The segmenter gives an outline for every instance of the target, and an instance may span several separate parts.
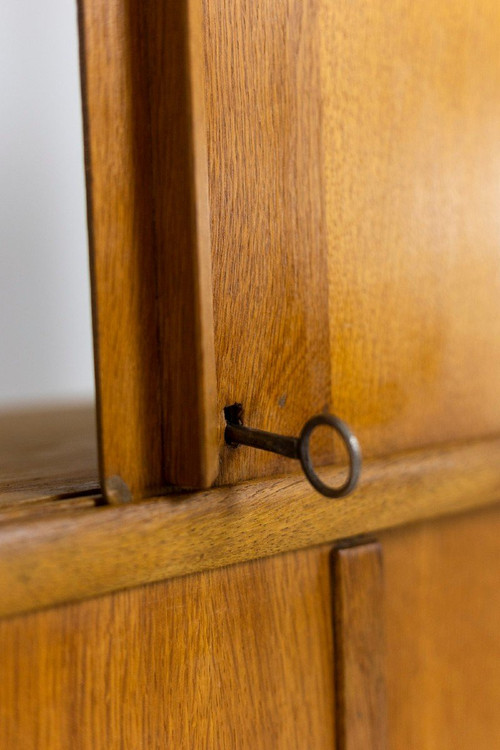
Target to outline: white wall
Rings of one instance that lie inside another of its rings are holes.
[[[18,402],[93,397],[93,384],[89,289],[76,16],[76,0],[0,0],[0,407]]]

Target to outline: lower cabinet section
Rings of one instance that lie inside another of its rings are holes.
[[[299,749],[420,750],[489,750],[500,746],[500,513],[498,509],[426,523],[380,534],[378,540],[356,540],[348,545],[320,547],[168,581],[0,621],[0,750],[140,750],[153,748],[235,750]]]
[[[177,579],[0,622],[1,665],[0,676],[0,750],[152,750],[158,748],[203,750],[281,748],[331,750],[334,746],[334,690],[329,549],[314,549]]]

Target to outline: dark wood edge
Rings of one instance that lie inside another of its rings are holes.
[[[9,615],[99,595],[116,590],[328,542],[420,520],[480,507],[500,500],[500,438],[470,444],[422,451],[366,463],[358,489],[351,496],[338,500],[329,500],[316,493],[299,474],[189,494],[149,500],[135,505],[87,508],[31,519],[13,520],[0,525],[0,616]],[[338,478],[338,469],[327,469],[325,478],[332,483]]]

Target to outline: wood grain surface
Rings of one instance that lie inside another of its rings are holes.
[[[393,2],[306,0],[205,2],[206,27],[207,107],[216,347],[220,408],[236,400],[244,403],[248,425],[295,435],[307,417],[327,406],[353,426],[366,455],[386,455],[401,450],[498,434],[500,427],[500,238],[498,134],[500,127],[500,5],[494,0],[458,0],[442,4],[397,0]],[[250,451],[225,450],[218,481],[228,482],[287,470],[282,458]],[[319,459],[331,462],[324,447]]]
[[[498,136],[500,125],[500,4],[495,0],[454,0],[448,3],[399,1],[342,0],[321,3],[321,68],[323,100],[323,178],[328,240],[333,409],[353,425],[365,455],[386,455],[394,451],[448,441],[500,434],[500,213],[498,206],[500,175]]]
[[[335,550],[332,556],[335,624],[336,719],[337,737],[336,750],[387,750],[387,713],[385,679],[386,662],[384,624],[384,586],[381,548],[378,543],[372,542]]]
[[[500,441],[489,441],[476,445],[416,453],[384,461],[374,461],[365,465],[361,484],[352,496],[334,501],[319,496],[300,475],[251,482],[237,486],[153,500],[134,505],[84,509],[31,519],[12,520],[0,525],[0,615],[6,615],[100,594],[149,582],[320,544],[417,520],[465,510],[500,500]],[[338,481],[338,470],[330,470],[329,481]]]
[[[331,750],[334,746],[334,697],[329,549],[316,549],[149,586],[43,612],[0,622],[0,748],[22,750],[118,750],[122,748],[193,750],[208,748],[234,750],[303,750],[309,748]]]
[[[500,513],[498,509],[423,524],[383,535],[380,540],[383,548],[385,588],[385,624],[387,644],[387,684],[389,731],[389,747],[393,750],[470,750],[489,750],[500,746],[500,599],[498,594],[500,578]]]
[[[295,436],[309,417],[329,407],[331,393],[327,287],[327,254],[321,179],[321,96],[317,40],[319,3],[315,0],[224,0],[214,3],[204,0],[209,171],[218,401],[222,447],[223,407],[236,402],[243,403],[247,425]],[[287,471],[282,458],[269,453],[222,448],[219,484]],[[327,459],[327,445],[318,449],[318,460]]]
[[[200,4],[195,0],[184,0],[179,3],[83,0],[79,3],[92,281],[102,484],[111,503],[161,492],[168,485],[207,487],[214,481],[217,469],[215,375],[211,294],[206,145]]]
[[[6,410],[0,413],[0,513],[7,507],[19,503],[51,499],[72,494],[76,495],[88,492],[99,493],[97,458],[97,439],[94,407],[90,404],[74,404],[18,408]]]
[[[243,402],[247,424],[285,434],[297,434],[307,417],[328,407],[351,424],[367,456],[498,434],[500,426],[500,297],[497,133],[500,125],[500,8],[493,0],[456,0],[436,8],[434,3],[305,0],[183,1],[179,4],[81,0],[82,45],[100,426],[103,480],[118,474],[136,498],[158,494],[168,486],[209,486],[217,474],[217,423],[220,485],[287,471],[284,458],[261,452],[230,449],[223,444],[223,406]],[[317,449],[320,464],[335,461],[324,442]],[[109,490],[109,500],[125,499],[127,492]]]

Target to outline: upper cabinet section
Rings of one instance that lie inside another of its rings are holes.
[[[436,443],[482,437],[500,430],[500,88],[500,5],[493,0],[456,0],[452,3],[368,0],[191,0],[169,1],[80,0],[84,79],[102,476],[111,502],[152,495],[169,487],[201,487],[286,472],[294,467],[284,458],[242,447],[235,450],[224,445],[224,406],[242,402],[246,424],[293,436],[311,415],[328,408],[350,423],[368,457]],[[319,462],[332,461],[326,446],[319,447]]]

